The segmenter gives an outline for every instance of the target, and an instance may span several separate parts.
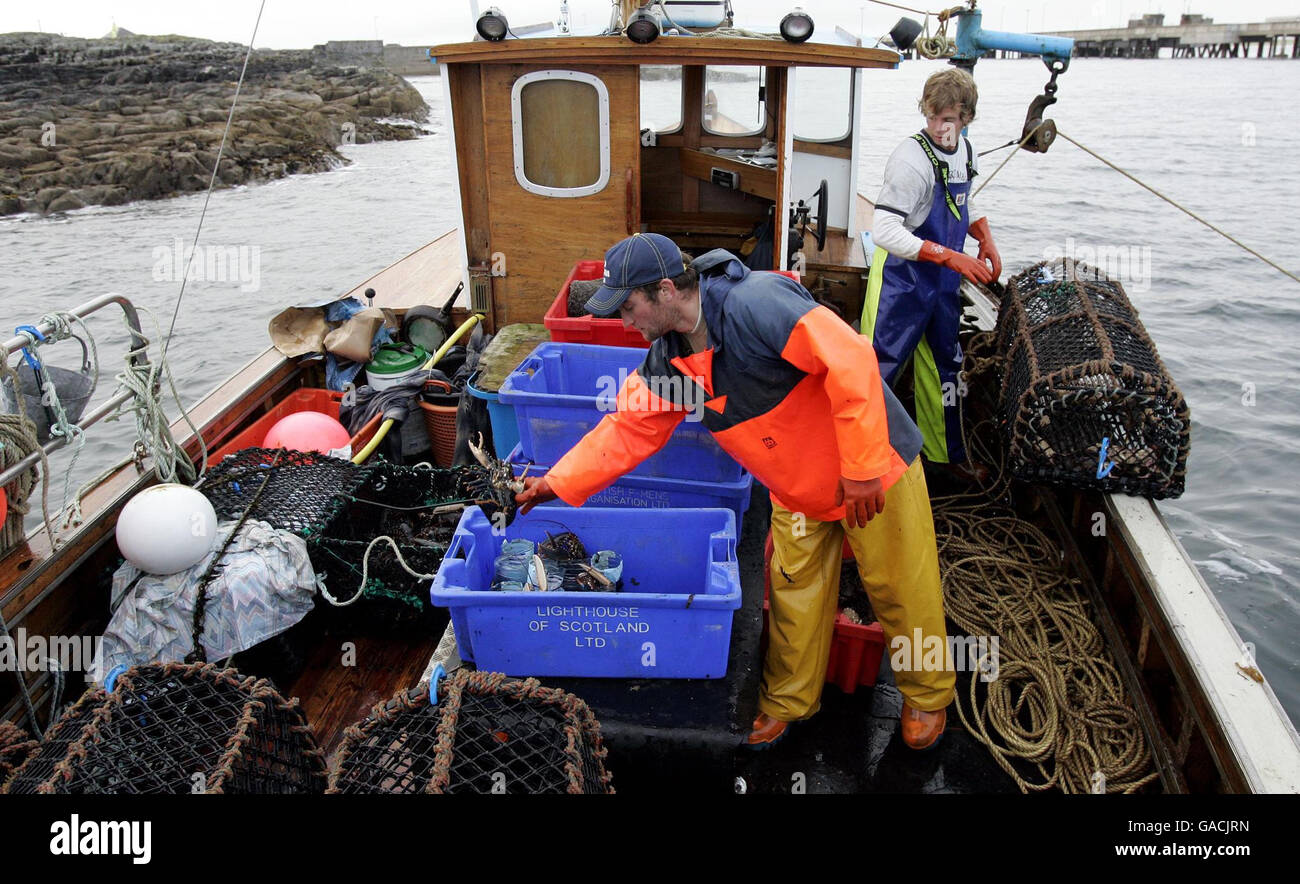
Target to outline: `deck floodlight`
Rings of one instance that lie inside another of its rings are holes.
[[[797,7],[782,19],[779,29],[782,37],[786,40],[793,43],[801,43],[806,41],[812,36],[814,29],[814,22],[810,15],[804,12],[801,7]]]
[[[901,17],[888,34],[899,52],[906,52],[912,47],[917,37],[921,34],[923,29],[921,24],[915,20],[907,17]]]
[[[489,8],[480,15],[476,23],[476,32],[485,40],[495,42],[503,40],[509,32],[509,27],[505,17],[499,8],[494,6]]]
[[[634,13],[624,30],[625,35],[634,42],[640,44],[648,44],[658,38],[661,32],[661,26],[657,17],[646,9],[642,8]]]

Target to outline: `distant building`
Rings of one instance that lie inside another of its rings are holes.
[[[105,35],[103,39],[125,39],[137,37],[137,34],[119,26],[114,23],[109,32]]]
[[[1210,24],[1213,23],[1212,17],[1199,14],[1183,14],[1180,19],[1180,25]]]
[[[1147,27],[1158,27],[1163,26],[1164,20],[1164,14],[1160,13],[1150,13],[1137,18],[1130,19],[1128,23],[1128,28]]]

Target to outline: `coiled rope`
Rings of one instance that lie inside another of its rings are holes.
[[[1012,487],[995,427],[987,421],[972,437],[972,456],[992,466],[989,482],[972,491],[935,497],[932,503],[942,574],[945,609],[949,619],[971,636],[998,636],[997,658],[972,666],[967,701],[957,703],[962,723],[1024,792],[1054,789],[1064,792],[1135,792],[1157,778],[1146,737],[1093,617],[1092,606],[1080,582],[1067,574],[1057,544],[1034,525],[1018,517],[1011,504]],[[972,377],[1000,361],[995,357],[978,358],[975,353],[992,350],[992,333],[978,334],[969,349],[967,373]]]
[[[42,476],[48,475],[48,461],[37,439],[35,423],[28,417],[17,374],[9,363],[9,352],[0,344],[0,377],[12,384],[17,408],[17,414],[0,414],[0,470],[7,469],[23,460],[33,451],[40,451]],[[7,487],[10,512],[0,533],[7,548],[10,541],[9,519],[15,520],[19,538],[22,534],[23,516],[30,510],[29,495],[37,477],[35,466],[22,474]],[[39,739],[43,738],[29,686],[20,666],[15,669],[29,730]],[[48,514],[48,482],[42,482],[42,510],[44,517],[44,525],[53,547],[54,537]],[[12,644],[7,622],[0,602],[0,638]]]
[[[0,415],[0,471],[14,466],[34,452],[38,452],[40,457],[41,497],[43,524],[53,549],[56,541],[48,510],[48,480],[49,464],[44,449],[38,441],[35,423],[27,416],[25,398],[22,394],[18,375],[9,363],[10,352],[0,344],[0,378],[11,385],[18,413]],[[11,483],[11,488],[6,490],[9,500],[10,518],[16,518],[18,536],[22,535],[22,519],[30,510],[29,496],[38,476],[35,465]],[[6,549],[12,539],[6,526],[2,533]]]

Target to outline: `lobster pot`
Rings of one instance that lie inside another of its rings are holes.
[[[410,574],[434,574],[440,565],[462,509],[440,514],[437,509],[473,497],[469,485],[479,468],[441,468],[410,467],[381,462],[369,468],[363,482],[342,505],[339,516],[322,532],[308,539],[308,549],[314,570],[337,603],[347,603],[345,618],[353,627],[411,628],[424,633],[444,627],[448,616],[429,603],[429,580]],[[373,542],[379,536],[393,539]]]
[[[613,792],[597,721],[585,703],[572,694],[542,686],[536,679],[510,680],[500,673],[458,671],[439,684],[437,706],[431,705],[427,683],[376,706],[368,718],[347,730],[330,774],[329,793],[526,794],[592,794]]]
[[[241,677],[236,671],[205,664],[170,664],[133,667],[118,677],[112,691],[90,690],[62,716],[0,791],[12,794],[48,793],[69,794],[224,793],[233,794],[321,794],[328,780],[323,758],[296,700],[286,702],[266,680]]]
[[[0,722],[0,786],[6,781],[15,769],[21,766],[31,752],[40,744],[36,741],[30,738],[27,732],[8,722]]]
[[[316,453],[276,449],[248,448],[227,456],[212,468],[198,488],[212,503],[219,520],[237,519],[251,506],[251,518],[267,522],[277,528],[290,531],[309,540],[323,532],[339,518],[347,500],[365,480],[372,468],[353,464],[349,461]]]
[[[1121,285],[1084,264],[1065,258],[1035,265],[1013,277],[1006,286],[997,327],[998,353],[1002,356],[1001,422],[1007,435],[1009,468],[1018,478],[1160,498],[1178,497],[1183,491],[1190,440],[1190,414],[1186,402],[1170,376]]]

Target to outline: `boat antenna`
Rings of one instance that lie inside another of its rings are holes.
[[[246,73],[256,35],[265,6],[266,0],[261,0],[257,17],[249,42],[217,153],[191,249],[182,277],[181,284],[168,331],[162,342],[161,359],[165,360],[168,347],[176,324],[190,269],[193,262],[207,210],[217,177],[220,163],[231,126],[235,109]]]

